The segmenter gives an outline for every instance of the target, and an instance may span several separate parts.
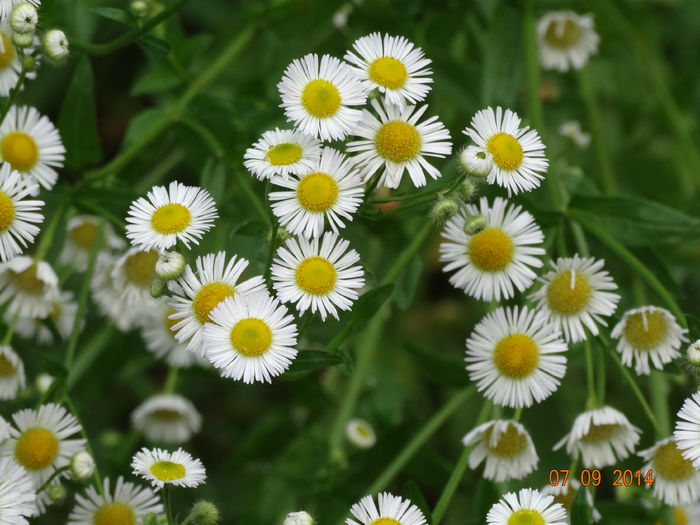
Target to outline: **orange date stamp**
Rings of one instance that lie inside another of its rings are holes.
[[[615,469],[613,472],[612,486],[650,486],[654,484],[653,471],[650,469],[645,472],[638,470],[628,470]],[[601,471],[597,469],[583,469],[578,474],[577,480],[583,487],[592,486],[597,487],[603,482],[603,476]],[[570,470],[566,469],[554,469],[549,471],[549,484],[552,486],[565,486],[569,480],[570,476]]]

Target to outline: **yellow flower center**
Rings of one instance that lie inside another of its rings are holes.
[[[582,35],[581,27],[569,18],[562,23],[559,21],[554,21],[550,22],[545,32],[544,39],[552,46],[561,49],[565,49],[574,46],[580,39]]]
[[[570,509],[574,498],[576,494],[576,491],[571,483],[568,483],[566,487],[566,492],[554,496],[554,502],[562,505],[566,510]]]
[[[411,160],[419,154],[422,144],[421,136],[415,126],[406,122],[397,120],[388,122],[382,125],[376,133],[374,140],[377,151],[384,158],[396,163],[401,163]]]
[[[181,319],[171,319],[170,316],[177,312],[171,308],[166,311],[164,318],[165,325],[172,335],[175,336],[179,330],[175,330],[174,327]]]
[[[190,223],[192,217],[188,208],[178,203],[169,203],[158,208],[153,214],[151,218],[151,223],[155,231],[162,234],[170,234],[182,232]]]
[[[375,83],[390,89],[398,89],[404,86],[408,77],[407,71],[403,63],[397,59],[392,57],[381,57],[373,61],[369,67],[369,77]]]
[[[495,272],[503,270],[512,260],[514,251],[514,245],[509,235],[499,228],[489,227],[471,237],[468,247],[468,254],[473,264],[482,270],[489,272]]]
[[[14,202],[10,196],[4,192],[0,191],[0,231],[6,231],[12,224],[14,220],[16,212]]]
[[[0,70],[7,68],[12,62],[16,54],[16,52],[11,40],[11,38],[4,32],[0,34],[2,41],[2,50],[0,50]]]
[[[674,507],[674,513],[675,525],[688,525],[689,521],[687,515],[683,509],[679,507]]]
[[[536,343],[528,335],[517,333],[506,336],[496,344],[493,358],[495,365],[501,374],[514,379],[519,379],[530,375],[537,365],[539,360],[539,350]]]
[[[34,139],[29,135],[23,132],[17,131],[13,131],[4,136],[0,145],[0,150],[4,161],[10,163],[12,169],[22,172],[27,171],[34,167],[39,158],[39,149]]]
[[[620,424],[600,424],[602,425],[591,424],[588,432],[580,439],[587,443],[598,443],[606,441],[610,439],[622,428]]]
[[[54,433],[47,429],[40,427],[36,427],[25,431],[21,434],[16,443],[14,454],[18,463],[26,469],[31,471],[44,469],[53,463],[58,453],[59,447],[59,442]]]
[[[162,481],[171,481],[183,478],[186,474],[185,467],[181,464],[168,461],[160,461],[153,464],[150,468],[150,472],[158,479]]]
[[[5,355],[0,354],[0,377],[8,377],[14,375],[16,370],[14,366]]]
[[[192,304],[192,308],[198,321],[203,324],[209,321],[209,316],[211,312],[220,302],[229,297],[233,297],[235,292],[234,288],[229,285],[222,282],[216,282],[203,285],[194,297]]]
[[[317,172],[308,175],[301,179],[297,189],[297,197],[301,205],[307,210],[318,213],[328,211],[333,205],[337,199],[339,191],[338,185],[333,177],[325,173]]]
[[[96,237],[98,228],[93,222],[85,221],[74,227],[68,233],[70,240],[75,244],[85,250],[91,249]]]
[[[178,421],[182,419],[183,415],[179,412],[175,410],[167,409],[159,409],[151,412],[150,417],[157,420],[168,423]]]
[[[522,509],[513,513],[508,520],[507,525],[545,525],[545,521],[542,515],[538,511],[527,509]]]
[[[158,257],[158,252],[153,249],[148,251],[139,251],[134,253],[127,258],[124,264],[124,269],[128,281],[140,287],[145,287],[150,285],[154,275],[155,267]]]
[[[123,503],[114,502],[103,505],[97,509],[93,515],[92,520],[93,525],[136,525],[136,517],[131,507]]]
[[[302,103],[308,113],[317,118],[326,118],[335,114],[341,106],[341,97],[339,91],[332,83],[322,79],[317,79],[309,82],[305,87],[302,94]]]
[[[230,335],[230,340],[233,347],[238,353],[247,357],[256,357],[266,353],[272,343],[272,332],[266,322],[256,318],[246,318],[237,322],[232,329]]]
[[[301,262],[297,268],[295,278],[297,285],[305,292],[314,295],[325,295],[332,291],[335,285],[337,278],[337,273],[333,265],[327,259],[320,257],[309,257]]]
[[[25,293],[33,295],[40,295],[44,293],[45,287],[45,283],[37,278],[37,267],[36,263],[32,263],[31,265],[21,272],[16,272],[12,270],[8,270],[9,279],[16,288]]]
[[[679,481],[689,478],[696,473],[692,463],[693,462],[683,457],[674,440],[658,447],[653,460],[653,471],[668,480]]]
[[[626,339],[634,348],[642,350],[648,350],[654,348],[663,341],[667,333],[668,328],[666,319],[662,312],[658,311],[650,311],[636,313],[628,316],[624,328],[624,334]]]
[[[356,426],[356,431],[360,436],[365,437],[370,437],[371,433],[369,429],[364,424],[360,424]]]
[[[301,147],[299,145],[290,143],[282,143],[271,147],[268,151],[265,158],[266,161],[273,165],[288,165],[299,161],[302,157],[303,152]]]
[[[501,132],[492,136],[487,143],[487,149],[492,156],[494,163],[503,170],[515,170],[520,166],[523,160],[524,156],[522,147],[516,138],[509,134]]]
[[[493,427],[488,428],[484,435],[484,440],[487,445],[490,452],[494,455],[505,458],[512,458],[517,456],[523,452],[527,445],[527,439],[525,435],[520,433],[514,425],[508,424],[506,431],[500,434],[497,444],[494,446],[490,445],[493,431]]]
[[[574,270],[567,270],[558,274],[547,287],[547,298],[550,309],[555,312],[561,315],[574,315],[585,309],[588,304],[591,297],[592,291],[589,281],[585,276]]]
[[[398,521],[391,518],[390,518],[383,517],[373,521],[370,525],[400,525],[402,524]]]

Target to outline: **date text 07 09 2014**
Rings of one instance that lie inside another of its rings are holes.
[[[645,472],[638,470],[627,470],[615,469],[611,480],[613,486],[638,486],[647,485],[651,486],[654,482],[653,473],[651,469]],[[578,474],[578,480],[582,486],[599,486],[603,480],[602,472],[597,469],[583,469]],[[566,469],[554,469],[549,471],[549,484],[552,486],[566,486],[570,475],[570,470]]]

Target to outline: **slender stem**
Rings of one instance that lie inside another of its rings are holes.
[[[522,407],[518,407],[520,408],[515,409],[512,419],[515,421],[519,421],[521,418],[523,412],[523,408]]]
[[[593,364],[593,359],[590,341],[586,340],[584,343],[584,351],[586,367],[587,386],[588,392],[587,409],[590,410],[598,406],[597,402]]]
[[[127,46],[141,37],[181,8],[188,0],[175,0],[172,4],[156,15],[148,20],[140,26],[129,31],[107,43],[97,44],[71,42],[71,46],[74,48],[96,56],[104,56]]]
[[[95,460],[95,464],[93,476],[93,482],[98,493],[104,497],[105,497],[104,490],[104,486],[99,471],[96,459],[88,436],[84,426],[76,408],[69,396],[65,395],[64,401],[67,406],[80,425],[80,432],[82,437],[86,443],[86,450]]]
[[[669,386],[665,375],[662,371],[652,370],[650,376],[651,403],[655,414],[662,432],[662,436],[670,435],[671,431],[671,426],[668,402],[669,396]]]
[[[264,276],[266,282],[269,290],[272,291],[273,289],[273,285],[271,277],[271,269],[275,252],[277,247],[277,239],[279,228],[278,220],[273,220],[272,229],[270,235],[270,244],[267,257]]]
[[[62,467],[55,470],[51,475],[40,487],[35,490],[36,494],[38,495],[51,484],[52,481],[58,477],[62,473],[71,469],[70,464]]]
[[[163,393],[170,394],[174,392],[176,388],[178,377],[179,367],[172,366],[168,368],[168,372],[165,383],[163,387]]]
[[[193,119],[180,117],[175,121],[196,134],[205,146],[207,146],[216,159],[220,159],[224,157],[225,151],[220,142],[212,132],[205,126]]]
[[[5,104],[0,112],[0,124],[3,123],[6,116],[13,104],[15,100],[17,95],[21,90],[27,73],[23,66],[21,70],[16,84],[10,91],[8,98]]]
[[[596,353],[597,354],[596,367],[596,373],[597,385],[596,398],[599,406],[604,405],[605,401],[606,372],[605,356],[605,352],[603,348],[599,347]]]
[[[38,260],[44,260],[51,246],[58,227],[70,201],[70,196],[66,195],[63,199],[55,211],[43,232],[35,251],[34,259]]]
[[[162,493],[164,508],[165,506],[167,521],[168,525],[176,525],[173,517],[171,501],[171,488],[169,484],[165,484],[163,488],[163,495]]]
[[[7,330],[2,340],[2,346],[6,346],[10,345],[12,340],[15,328],[19,315],[16,313],[12,318],[10,322],[7,327]]]
[[[301,337],[306,330],[311,321],[313,317],[311,310],[307,310],[304,314],[300,320],[298,327],[297,340],[301,340]]]
[[[540,91],[540,77],[537,44],[537,39],[535,31],[535,24],[533,8],[534,0],[526,0],[523,21],[524,46],[526,57],[526,68],[528,91],[528,102],[529,118],[533,125],[537,129],[542,133],[543,123],[543,114]]]
[[[385,275],[380,284],[385,285],[395,281],[405,266],[412,258],[420,248],[428,237],[432,230],[433,226],[430,221],[425,221],[424,225],[418,232],[414,234],[413,238],[408,246],[403,250]]]
[[[369,494],[374,494],[386,488],[391,481],[431,437],[437,430],[474,392],[474,386],[470,386],[456,392],[449,401],[422,426],[422,427],[404,447],[401,451],[383,471],[379,475],[371,485],[367,492]]]

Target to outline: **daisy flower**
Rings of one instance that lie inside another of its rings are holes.
[[[76,418],[60,405],[50,403],[40,406],[39,410],[23,409],[13,414],[14,426],[10,428],[10,438],[4,442],[0,448],[0,456],[13,456],[15,461],[27,471],[37,487],[43,485],[56,470],[69,465],[73,456],[85,448],[85,440],[80,438],[71,438],[82,430]],[[70,472],[61,472],[55,479],[68,476]]]
[[[206,480],[206,471],[200,460],[193,457],[181,448],[173,452],[160,449],[149,449],[144,447],[134,455],[131,465],[133,474],[141,477],[150,483],[156,490],[160,490],[165,484],[191,488],[197,487]]]
[[[351,64],[356,75],[361,81],[364,88],[367,93],[376,88],[383,94],[388,102],[397,105],[414,104],[425,99],[431,88],[432,79],[429,67],[431,60],[425,57],[423,51],[401,36],[396,37],[376,32],[360,38],[353,43],[354,54],[351,50],[345,54],[345,60]]]
[[[362,117],[362,111],[354,107],[365,105],[366,97],[362,85],[356,78],[350,66],[329,55],[320,56],[313,54],[309,54],[300,59],[294,60],[286,69],[278,87],[286,117],[301,132],[319,138],[324,141],[344,139],[354,128]]]
[[[265,290],[265,283],[260,275],[239,283],[240,277],[249,264],[246,259],[233,256],[228,261],[224,251],[197,257],[194,271],[189,265],[175,284],[175,294],[171,300],[171,306],[176,312],[169,317],[177,321],[172,327],[178,342],[187,344],[189,350],[204,355],[203,342],[203,326],[209,321],[212,310],[225,299],[237,295],[246,295]]]
[[[651,447],[638,453],[646,462],[641,471],[645,473],[652,471],[654,481],[652,485],[654,497],[669,505],[686,505],[696,502],[700,497],[700,471],[696,470],[691,460],[684,457],[674,438],[670,437],[659,441]]]
[[[59,176],[54,168],[59,168],[63,166],[65,151],[61,138],[57,129],[54,125],[46,116],[42,116],[35,108],[26,106],[11,106],[5,118],[0,125],[0,161],[9,163],[13,169],[21,174],[27,186],[37,184],[50,191]]]
[[[609,406],[606,406],[585,412],[577,416],[570,432],[555,445],[554,450],[558,450],[565,445],[567,453],[574,458],[581,457],[582,466],[586,468],[600,468],[617,464],[633,453],[640,438],[641,431],[630,423],[624,414]]]
[[[480,425],[464,436],[462,441],[464,446],[476,445],[469,457],[469,465],[471,469],[475,469],[485,460],[484,478],[500,483],[509,479],[521,479],[536,469],[539,459],[532,440],[524,426],[515,421],[495,420]]]
[[[131,420],[135,429],[142,430],[147,440],[158,442],[179,444],[188,441],[194,433],[199,432],[201,425],[201,416],[192,403],[184,397],[177,394],[162,394],[150,397],[135,409],[131,416]]]
[[[295,130],[282,130],[277,128],[264,133],[258,142],[246,150],[244,157],[244,165],[258,180],[268,180],[275,176],[279,176],[285,178],[291,175],[304,175],[313,171],[321,154],[321,143],[315,138]]]
[[[460,152],[459,157],[460,165],[466,174],[476,178],[480,178],[487,177],[491,171],[493,163],[492,157],[490,153],[474,145],[468,145]]]
[[[142,302],[134,303],[128,300],[130,296],[125,296],[122,288],[117,287],[113,278],[113,274],[116,269],[116,259],[107,253],[100,253],[97,259],[91,282],[92,299],[96,303],[101,314],[109,318],[121,332],[127,332],[139,325],[145,312],[151,311],[157,303],[151,296],[142,296]]]
[[[681,408],[677,414],[678,421],[676,423],[674,434],[675,442],[685,458],[692,461],[696,469],[700,469],[700,392],[697,392],[685,400]]]
[[[371,448],[376,442],[376,435],[372,426],[365,420],[357,418],[354,418],[347,421],[345,432],[347,438],[350,443],[359,448]]]
[[[248,383],[259,382],[271,382],[271,378],[279,375],[286,371],[296,356],[297,328],[293,318],[279,301],[264,292],[252,295],[228,297],[211,311],[210,320],[204,327],[204,345],[206,358],[219,370],[222,377],[228,377]]]
[[[67,220],[66,233],[63,248],[59,256],[59,262],[64,265],[71,266],[81,273],[87,269],[89,259],[102,219],[96,216],[88,215],[79,215]],[[108,251],[117,250],[125,249],[125,241],[115,233],[111,225],[105,222],[102,226],[102,234],[99,249]]]
[[[544,494],[535,489],[523,488],[518,493],[510,492],[504,495],[501,500],[492,506],[486,517],[487,525],[537,524],[542,525],[567,525],[566,511],[561,504],[554,502],[553,496]]]
[[[287,189],[286,191],[277,191],[269,193],[273,214],[279,218],[280,225],[292,234],[315,238],[322,234],[326,221],[334,232],[345,227],[344,219],[350,221],[360,205],[364,194],[364,184],[358,171],[346,156],[333,148],[327,147],[322,150],[321,157],[315,162],[309,173],[295,177],[273,177],[272,183]]]
[[[580,482],[570,476],[565,484],[552,485],[548,484],[540,491],[544,495],[551,495],[554,499],[553,501],[562,505],[569,514],[575,497],[581,486]],[[586,490],[585,494],[587,506],[591,508],[591,517],[594,522],[598,522],[602,517],[600,513],[594,506],[594,501],[590,490]]]
[[[596,32],[592,14],[580,15],[571,11],[547,12],[538,22],[536,28],[538,40],[540,64],[545,69],[552,69],[564,72],[570,69],[581,69],[588,61],[591,55],[596,54],[600,38]]]
[[[544,285],[529,297],[538,302],[538,306],[563,332],[566,340],[572,342],[583,341],[586,337],[585,327],[594,336],[599,333],[598,325],[608,326],[603,317],[614,314],[620,295],[609,292],[618,288],[607,271],[603,269],[604,263],[603,259],[583,258],[575,254],[573,258],[560,258],[552,264],[553,268],[541,278]]]
[[[157,358],[162,359],[170,366],[186,368],[195,365],[208,366],[209,362],[197,353],[191,352],[187,349],[187,344],[178,342],[175,336],[176,332],[173,328],[179,321],[170,317],[177,312],[165,302],[159,301],[156,306],[144,312],[141,325],[141,334],[149,351]]]
[[[191,243],[197,245],[202,237],[211,227],[214,221],[218,216],[214,201],[207,190],[198,187],[188,186],[173,180],[168,187],[156,186],[149,191],[146,198],[139,198],[131,204],[127,218],[126,235],[134,245],[146,250],[154,248],[164,250],[174,246],[179,240],[189,249]]]
[[[34,484],[27,471],[18,464],[10,457],[1,457],[0,462],[0,504],[0,525],[29,525],[27,518],[35,515],[37,510],[35,503],[36,495]]]
[[[442,268],[445,273],[454,271],[449,282],[457,288],[463,289],[467,295],[487,301],[513,298],[516,291],[521,292],[530,287],[537,276],[533,269],[543,267],[541,257],[546,253],[542,246],[544,236],[531,214],[516,205],[511,205],[504,199],[496,197],[491,207],[484,196],[477,206],[469,204],[467,208],[448,220],[441,235],[445,240],[440,246],[440,260],[447,264]],[[488,227],[471,236],[464,232],[467,218],[474,215],[487,217]]]
[[[0,167],[0,261],[6,261],[17,255],[21,254],[28,245],[33,242],[40,230],[37,225],[42,223],[44,218],[40,211],[44,204],[43,201],[26,199],[30,195],[38,192],[38,186],[34,184],[26,186],[20,174],[15,171],[11,171],[10,165],[6,163]]]
[[[347,151],[357,154],[352,158],[362,170],[366,178],[382,169],[379,184],[391,188],[398,188],[405,170],[416,187],[426,186],[426,172],[433,180],[441,177],[441,172],[427,161],[425,157],[436,157],[443,158],[451,154],[452,146],[450,133],[435,115],[418,124],[418,122],[427,109],[427,104],[418,108],[412,105],[401,107],[388,103],[383,104],[376,100],[372,100],[371,104],[379,118],[369,111],[364,109],[363,117],[352,133],[362,139],[348,142]]]
[[[140,524],[147,514],[153,513],[158,515],[162,514],[164,510],[159,498],[150,488],[139,486],[133,483],[124,481],[122,477],[118,477],[112,493],[109,479],[104,479],[102,495],[91,486],[87,488],[84,495],[76,494],[76,504],[68,519],[68,525],[95,525]]]
[[[356,264],[359,260],[359,254],[353,249],[348,250],[349,242],[339,238],[336,233],[327,232],[320,238],[310,240],[302,237],[298,239],[290,238],[277,251],[271,270],[274,288],[282,303],[293,302],[300,314],[311,308],[312,313],[318,312],[324,322],[328,314],[338,319],[338,310],[349,310],[358,296],[358,290],[364,286],[363,269]]]
[[[14,399],[19,389],[25,386],[26,380],[23,362],[17,353],[8,345],[2,345],[0,348],[0,399],[7,400]]]
[[[353,517],[345,520],[346,525],[426,525],[425,517],[419,508],[411,503],[411,501],[389,493],[380,493],[377,497],[377,505],[371,496],[366,496],[351,507],[350,511]]]
[[[316,523],[312,516],[303,510],[298,512],[294,512],[288,513],[284,520],[283,525],[315,525]]]
[[[155,249],[142,249],[134,246],[116,259],[111,274],[112,283],[114,288],[121,291],[121,296],[127,305],[134,306],[144,310],[147,305],[152,305],[155,301],[151,294],[151,286],[155,276],[155,266],[160,253]]]
[[[500,307],[484,317],[476,326],[466,343],[467,349],[465,359],[471,380],[477,382],[477,389],[496,404],[513,408],[528,407],[545,399],[557,389],[566,371],[566,358],[560,354],[568,350],[558,329],[539,312],[525,307]]]
[[[54,302],[59,299],[58,278],[51,266],[46,261],[36,261],[30,257],[18,256],[0,265],[0,304],[10,301],[6,311],[7,315],[32,318],[38,317],[43,318],[51,313]]]
[[[689,340],[685,337],[687,330],[681,328],[674,317],[668,310],[653,306],[646,306],[625,312],[621,321],[613,328],[612,337],[618,339],[617,350],[621,355],[622,363],[630,367],[635,359],[635,372],[639,375],[646,375],[650,374],[649,359],[655,368],[661,370],[665,364],[670,362],[681,355],[679,350],[682,344]]]
[[[507,189],[509,195],[532,190],[540,186],[548,167],[548,161],[544,155],[545,147],[536,130],[526,127],[520,128],[521,120],[519,116],[509,109],[495,108],[489,107],[477,112],[472,119],[469,127],[464,130],[464,134],[468,135],[478,147],[490,154],[492,165],[486,180],[490,184],[496,184]]]
[[[46,324],[44,320],[50,320],[54,325],[58,333],[63,339],[67,339],[73,328],[74,323],[77,310],[77,304],[73,299],[73,293],[69,291],[60,291],[59,296],[54,302],[50,313],[44,317],[26,318],[20,317],[15,320],[15,331],[23,337],[30,339],[34,339],[41,344],[47,345],[54,342],[54,335],[52,331]],[[12,316],[6,314],[5,319],[8,323],[12,321]],[[82,320],[80,328],[85,324]]]
[[[7,17],[2,15],[6,11],[8,16],[12,8],[12,3],[20,3],[20,1],[9,0],[10,6],[8,6],[8,0],[0,0],[0,96],[7,97],[12,89],[17,85],[22,68],[21,62],[15,46],[12,41],[12,30],[7,21]],[[32,79],[36,78],[36,72],[28,72],[24,78]]]

